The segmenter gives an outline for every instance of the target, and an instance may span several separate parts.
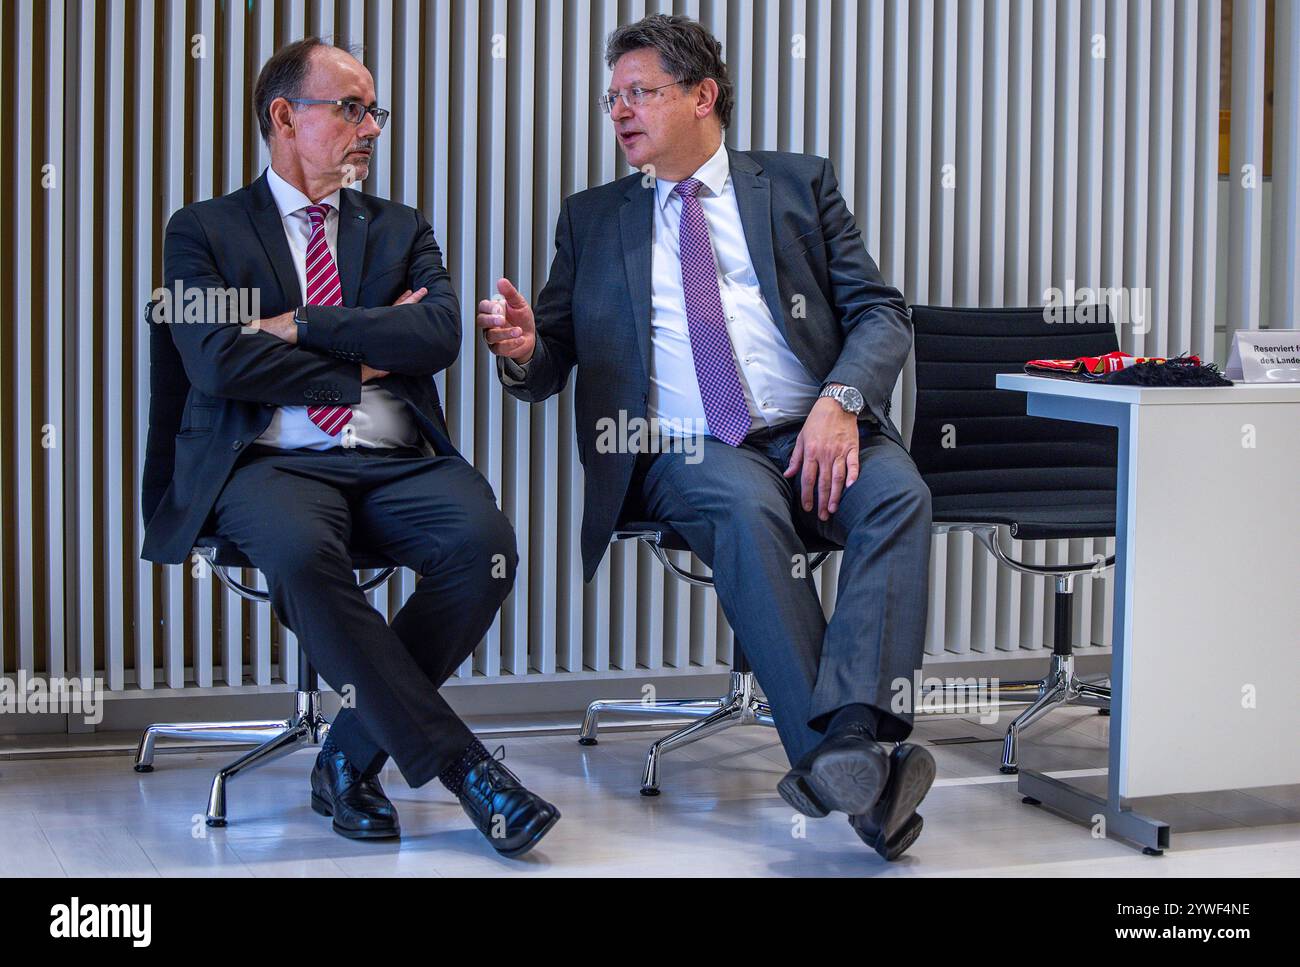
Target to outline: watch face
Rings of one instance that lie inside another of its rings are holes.
[[[840,398],[842,403],[846,409],[854,413],[860,413],[864,406],[864,398],[860,391],[853,387],[846,387],[840,390]]]

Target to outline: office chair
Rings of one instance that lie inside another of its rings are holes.
[[[323,713],[318,676],[300,641],[298,651],[298,673],[293,712],[287,719],[227,722],[157,723],[146,728],[138,746],[134,766],[135,772],[152,773],[155,741],[161,736],[227,743],[259,743],[256,747],[218,771],[213,779],[206,816],[207,825],[217,827],[227,826],[226,784],[238,775],[267,764],[306,745],[320,745],[328,734],[329,724]],[[246,600],[270,604],[269,592],[247,586],[231,575],[231,569],[256,567],[231,541],[214,535],[204,535],[197,540],[192,553],[205,561],[210,569],[228,589]],[[364,593],[384,585],[396,571],[398,565],[383,556],[352,550],[353,570],[379,570],[378,574],[359,584]]]
[[[733,645],[733,659],[727,693],[718,698],[641,701],[614,699],[593,701],[586,710],[579,736],[579,743],[586,746],[597,745],[598,719],[603,712],[694,720],[656,741],[649,748],[640,791],[643,796],[659,796],[659,761],[663,754],[735,725],[773,725],[771,708],[761,695],[740,641],[736,639]],[[638,521],[626,523],[613,533],[610,543],[632,539],[643,543],[671,575],[693,586],[712,588],[713,578],[683,569],[669,558],[666,551],[690,551],[689,545],[673,527],[665,522]],[[809,573],[815,572],[838,545],[818,540],[807,544]]]
[[[1043,308],[960,308],[912,306],[915,333],[916,399],[911,454],[931,492],[936,533],[968,531],[1004,566],[1023,574],[1051,577],[1055,581],[1053,647],[1047,677],[1030,685],[1037,697],[1009,725],[1004,741],[1001,772],[1017,773],[1019,735],[1055,707],[1078,703],[1109,713],[1110,687],[1083,681],[1075,673],[1071,641],[1074,579],[1113,566],[1114,557],[1071,564],[1041,565],[1010,559],[999,542],[999,527],[1008,527],[1011,536],[1025,542],[1115,536],[1117,440],[1115,429],[1027,416],[1025,395],[996,389],[996,374],[1021,371],[1028,360],[1099,355],[1119,349],[1116,334],[1103,305],[1080,307],[1083,321],[1049,322]]]
[[[297,749],[301,745],[322,743],[330,727],[322,711],[318,677],[300,642],[298,656],[298,676],[292,713],[287,719],[231,722],[162,723],[150,725],[143,734],[134,760],[135,772],[152,773],[156,738],[166,736],[227,743],[260,743],[256,747],[216,773],[212,783],[206,817],[207,826],[220,827],[227,825],[226,783],[235,776],[268,763]],[[150,374],[149,442],[143,476],[142,509],[145,522],[151,517],[170,482],[174,468],[174,440],[181,423],[190,385],[180,357],[165,324],[152,319],[153,302],[145,306],[145,323],[149,332]],[[212,534],[200,536],[190,554],[199,556],[226,587],[244,599],[269,605],[269,592],[248,587],[232,576],[229,569],[255,567],[231,541]],[[380,572],[360,585],[365,593],[384,585],[396,570],[397,564],[384,556],[354,548],[350,550],[354,570],[376,569]]]

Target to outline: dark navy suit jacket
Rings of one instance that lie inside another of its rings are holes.
[[[416,209],[346,189],[341,193],[337,245],[343,306],[309,306],[295,346],[265,332],[242,331],[239,324],[203,316],[197,321],[181,321],[182,313],[152,312],[151,331],[151,403],[142,497],[145,531],[141,557],[161,563],[183,562],[242,451],[268,427],[276,406],[361,402],[361,362],[391,373],[377,382],[407,404],[427,453],[460,456],[451,443],[433,377],[456,360],[463,336],[459,304],[429,222]],[[264,175],[250,185],[223,197],[185,206],[171,217],[163,245],[166,290],[258,289],[261,319],[295,309],[304,301],[279,212]],[[404,290],[429,289],[420,303],[395,307],[391,305]]]
[[[575,390],[576,432],[586,476],[581,546],[586,580],[594,575],[623,508],[636,458],[635,453],[601,453],[596,450],[597,422],[625,410],[629,419],[646,416],[649,383],[654,181],[639,173],[575,194],[564,201],[556,230],[556,252],[547,282],[533,306],[538,328],[537,347],[520,385],[505,384],[508,392],[523,401],[538,402],[562,390],[573,367],[578,367]],[[842,198],[831,163],[825,158],[782,152],[729,152],[729,162],[744,234],[765,301],[790,348],[816,380],[852,385],[862,392],[869,415],[901,446],[901,437],[889,418],[889,398],[913,342],[910,313],[901,294],[882,279]]]

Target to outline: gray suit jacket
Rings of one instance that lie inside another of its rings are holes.
[[[575,391],[576,433],[586,478],[581,547],[586,581],[593,577],[623,508],[637,454],[596,452],[597,422],[605,417],[645,417],[649,391],[654,182],[645,188],[640,172],[572,196],[563,202],[556,230],[556,252],[548,280],[533,306],[538,328],[537,348],[521,382],[502,378],[508,392],[525,402],[540,402],[562,390],[575,364],[579,371]],[[729,151],[730,167],[747,245],[767,304],[788,345],[814,378],[853,386],[862,391],[868,412],[899,445],[903,442],[889,418],[889,398],[912,344],[910,313],[900,293],[882,279],[841,196],[831,162],[819,157],[781,152]],[[498,371],[504,375],[504,360],[498,359]]]

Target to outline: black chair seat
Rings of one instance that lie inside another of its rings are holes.
[[[989,523],[1010,526],[1012,537],[1027,541],[1116,536],[1116,492],[1100,490],[1095,491],[1041,491],[948,495],[931,499],[935,523]]]
[[[690,547],[678,531],[670,524],[660,521],[629,521],[618,526],[618,531],[657,531],[660,535],[659,546],[666,550],[681,551],[691,551]],[[809,540],[805,539],[806,548],[811,554],[842,550],[841,546],[819,538]]]
[[[195,548],[210,548],[214,551],[211,561],[216,566],[254,569],[258,567],[246,557],[232,541],[215,535],[202,535],[195,542]],[[397,566],[395,562],[380,554],[359,549],[352,549],[352,566],[354,570],[379,569]]]

